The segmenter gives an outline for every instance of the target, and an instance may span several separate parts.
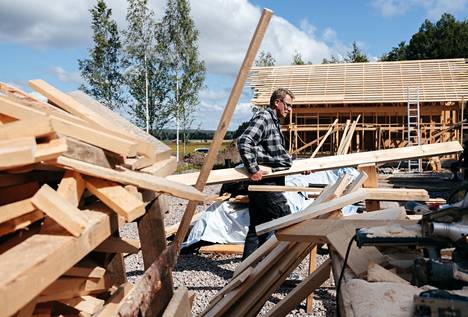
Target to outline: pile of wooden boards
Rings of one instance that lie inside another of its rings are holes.
[[[256,316],[270,297],[286,279],[291,272],[310,254],[311,268],[310,275],[299,284],[284,298],[279,301],[266,315],[279,317],[284,316],[294,309],[306,298],[311,302],[311,294],[329,278],[332,270],[336,282],[341,272],[342,260],[345,256],[349,242],[354,235],[357,228],[373,227],[391,224],[406,225],[412,226],[418,221],[408,218],[404,207],[381,208],[380,203],[384,201],[400,202],[405,201],[431,201],[427,191],[420,189],[406,189],[378,188],[375,163],[358,166],[360,173],[353,181],[349,175],[344,174],[334,183],[324,188],[315,201],[304,210],[263,224],[256,227],[257,235],[275,231],[275,236],[271,238],[238,266],[231,280],[212,300],[201,316]],[[355,244],[351,247],[350,256],[346,264],[348,278],[343,281],[344,289],[351,293],[353,289],[348,282],[357,277],[368,275],[371,281],[376,281],[376,273],[394,276],[379,265],[385,263],[386,257],[375,247],[358,248]],[[341,211],[341,207],[364,201],[367,211],[361,214],[343,217]],[[356,303],[350,303],[350,295],[340,298],[342,312],[341,316],[363,316],[355,310],[354,314],[350,307],[360,305]],[[317,254],[317,246],[327,244],[331,257],[315,269],[315,258]],[[373,311],[367,306],[367,316],[383,315],[377,304]],[[386,277],[384,281],[409,283],[395,275],[392,279]],[[272,191],[274,186],[264,186],[266,191]],[[255,186],[254,190],[261,190],[261,186]],[[278,187],[278,191],[283,191],[284,187]]]
[[[164,177],[175,172],[176,164],[169,147],[134,126],[81,92],[66,94],[41,80],[33,80],[28,84],[49,101],[43,102],[15,88],[0,83],[0,316],[49,316],[53,315],[74,316],[105,316],[156,315],[162,312],[170,300],[173,292],[171,270],[177,252],[166,247],[162,214],[167,210],[162,193],[198,202],[207,200],[207,196],[191,186],[168,180]],[[142,251],[145,269],[153,269],[134,288],[126,279],[123,255],[138,252]],[[118,229],[125,223],[136,221],[138,226],[140,240],[120,238]],[[155,293],[162,295],[154,300]]]

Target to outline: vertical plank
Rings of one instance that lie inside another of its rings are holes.
[[[317,246],[315,245],[312,249],[309,255],[310,256],[309,261],[309,276],[315,272],[316,268]],[[306,303],[306,312],[310,314],[314,313],[313,312],[313,293],[311,293],[307,296]]]
[[[268,9],[264,9],[248,49],[242,65],[237,76],[236,80],[216,131],[204,164],[200,172],[196,183],[195,188],[199,190],[203,190],[216,159],[219,150],[232,118],[234,110],[242,92],[242,90],[266,30],[272,15],[272,11]],[[174,242],[178,251],[188,231],[192,217],[196,209],[197,203],[191,200],[187,206]]]
[[[375,162],[374,164],[363,164],[358,166],[358,170],[363,172],[367,174],[367,179],[364,181],[363,186],[365,188],[377,188],[378,186],[378,179]],[[365,202],[367,211],[371,211],[380,210],[380,203],[379,201],[371,200],[366,200]]]
[[[73,206],[78,207],[80,200],[85,188],[85,183],[83,179],[80,174],[74,171],[67,170],[64,175],[59,185],[57,190],[58,194],[70,202]]]

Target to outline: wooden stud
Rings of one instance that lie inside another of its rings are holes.
[[[31,201],[35,206],[53,219],[59,224],[76,237],[81,235],[81,234],[88,224],[85,218],[81,215],[81,211],[74,206],[45,183],[38,192],[32,197]]]
[[[57,193],[70,202],[74,207],[78,207],[82,195],[85,189],[85,182],[79,173],[73,171],[67,170],[58,186]]]

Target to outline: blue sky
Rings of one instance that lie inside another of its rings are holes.
[[[274,14],[261,48],[272,53],[279,66],[289,64],[295,51],[300,51],[305,60],[319,63],[323,58],[331,55],[342,56],[348,51],[353,41],[357,42],[369,57],[376,59],[403,40],[408,40],[426,18],[436,22],[443,12],[451,13],[458,19],[466,19],[468,14],[468,0],[365,0],[345,1],[331,0],[327,1],[301,0],[191,0],[192,15],[200,33],[199,45],[201,57],[206,63],[208,72],[204,90],[200,93],[201,103],[196,115],[198,128],[215,129],[227,100],[236,75],[263,7],[272,9]],[[45,1],[23,0],[0,0],[0,80],[28,91],[27,80],[41,78],[65,91],[76,89],[80,83],[77,60],[86,58],[91,44],[90,17],[88,10],[94,5],[95,0],[51,0]],[[250,93],[247,87],[237,108],[230,128],[234,129],[242,122],[249,119],[251,115],[249,103]],[[113,9],[113,15],[120,28],[125,28],[126,0],[108,0],[106,4]],[[164,12],[165,0],[149,0],[150,5],[159,20]]]

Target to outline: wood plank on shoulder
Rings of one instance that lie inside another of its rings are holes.
[[[293,161],[292,167],[288,170],[271,173],[271,168],[260,166],[260,169],[268,173],[264,177],[266,178],[284,175],[297,174],[306,171],[316,171],[355,166],[368,163],[379,163],[424,157],[428,157],[461,152],[463,149],[458,141],[449,142],[401,148],[356,153],[326,157],[298,160]],[[207,180],[207,184],[213,184],[229,182],[248,179],[248,172],[243,168],[234,168],[230,169],[223,169],[211,171]],[[199,175],[198,171],[197,173],[191,173],[167,176],[167,179],[177,181],[185,184],[194,185]]]

